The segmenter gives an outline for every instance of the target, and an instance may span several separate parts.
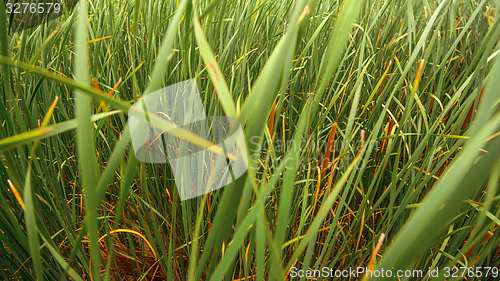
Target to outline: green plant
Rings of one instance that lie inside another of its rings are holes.
[[[149,280],[281,280],[291,278],[291,267],[306,269],[364,267],[426,270],[450,265],[499,267],[498,196],[500,129],[499,98],[495,90],[500,78],[500,65],[494,63],[499,52],[498,6],[492,1],[368,1],[355,0],[265,1],[91,1],[83,1],[58,19],[15,33],[9,32],[4,5],[0,5],[1,88],[0,113],[3,128],[0,132],[0,255],[2,280],[115,280]],[[136,100],[162,87],[192,78],[198,81],[207,115],[237,116],[244,127],[250,160],[247,174],[229,186],[201,197],[180,202],[169,165],[138,163],[131,148],[126,112]]]

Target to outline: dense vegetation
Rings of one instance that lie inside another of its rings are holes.
[[[0,280],[277,280],[290,279],[290,268],[308,269],[362,267],[381,269],[428,269],[454,266],[499,267],[500,213],[498,183],[500,176],[500,94],[500,64],[495,64],[499,49],[498,1],[309,0],[117,1],[93,0],[81,2],[57,19],[17,32],[10,27],[9,16],[0,4],[0,93],[0,241]],[[243,126],[250,158],[247,174],[228,186],[195,199],[180,201],[169,164],[147,164],[137,161],[131,148],[126,114],[132,103],[158,89],[193,77],[198,82],[207,116],[224,115],[238,117]],[[443,270],[435,280],[445,280]]]

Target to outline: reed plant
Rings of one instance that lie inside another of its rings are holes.
[[[259,0],[165,1],[83,0],[54,20],[24,30],[12,31],[5,5],[0,5],[0,163],[0,280],[307,280],[293,275],[293,269],[350,268],[424,270],[425,277],[404,277],[399,280],[426,280],[431,269],[441,269],[433,280],[447,280],[443,267],[500,267],[500,212],[498,184],[500,173],[500,67],[498,63],[500,26],[498,1],[484,0],[380,0]],[[196,79],[207,116],[231,116],[239,119],[244,129],[249,166],[245,175],[223,189],[181,202],[169,164],[139,163],[131,147],[127,113],[131,105],[155,90],[189,79]],[[364,278],[329,278],[316,276],[316,280],[360,280]]]

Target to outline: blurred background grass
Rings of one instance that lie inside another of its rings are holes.
[[[0,188],[0,280],[278,280],[289,279],[291,266],[301,269],[364,267],[426,270],[447,266],[499,266],[499,175],[500,123],[498,86],[500,66],[494,67],[499,50],[498,1],[361,1],[357,0],[265,1],[136,1],[82,1],[58,19],[16,33],[10,30],[4,6],[0,7],[1,77]],[[126,114],[131,104],[155,90],[191,78],[197,79],[207,115],[237,116],[244,127],[250,160],[248,173],[233,184],[202,197],[180,202],[169,164],[143,164],[136,160],[131,149]]]

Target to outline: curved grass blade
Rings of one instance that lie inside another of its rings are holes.
[[[235,105],[222,72],[215,58],[207,40],[199,22],[198,18],[195,13],[193,20],[195,37],[200,49],[200,53],[207,66],[207,70],[213,83],[218,97],[226,115],[231,117],[235,117],[236,115]]]

